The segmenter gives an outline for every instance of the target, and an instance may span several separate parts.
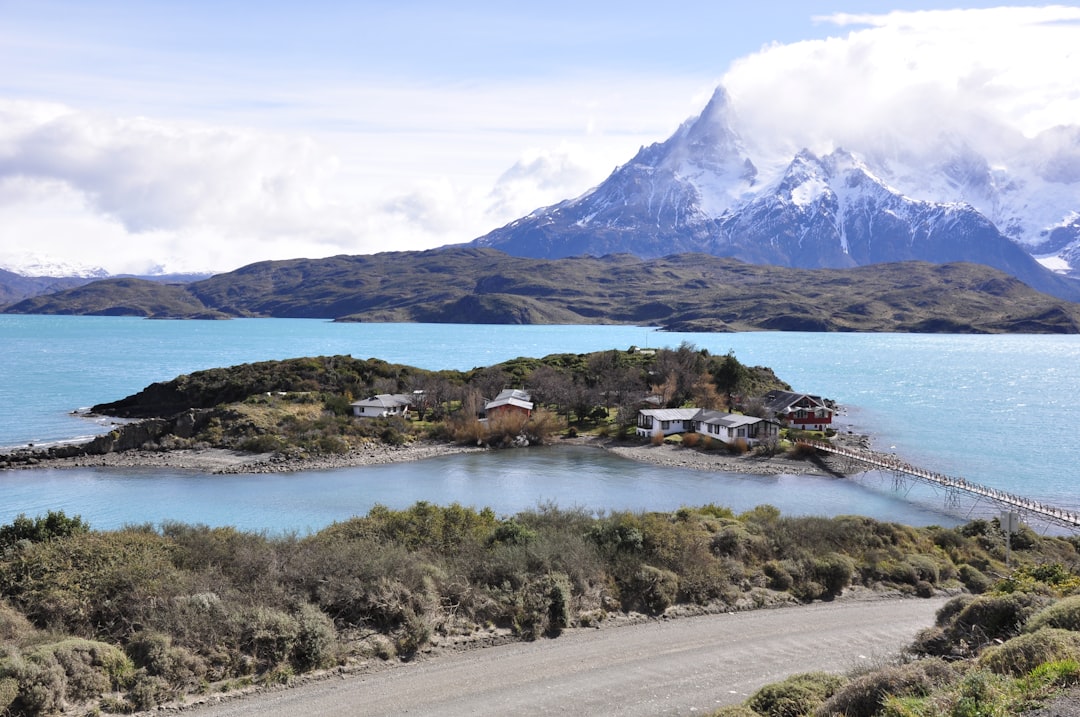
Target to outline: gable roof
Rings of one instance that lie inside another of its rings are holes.
[[[740,414],[733,414],[716,411],[702,411],[703,415],[698,420],[707,425],[716,425],[728,428],[735,428],[755,424],[761,422],[773,422],[759,417]]]
[[[377,394],[369,398],[352,402],[350,406],[356,406],[382,408],[392,409],[412,405],[412,397],[404,394]]]
[[[788,391],[775,390],[768,393],[762,399],[763,407],[771,414],[788,414],[795,406],[811,409],[827,409],[824,400],[819,396]]]
[[[485,410],[490,410],[506,406],[512,406],[531,411],[534,405],[531,401],[531,396],[523,390],[519,389],[504,389],[491,401],[485,404]]]
[[[698,408],[664,408],[662,409],[645,409],[640,411],[641,415],[652,416],[655,420],[666,421],[683,421],[692,420],[703,410]]]

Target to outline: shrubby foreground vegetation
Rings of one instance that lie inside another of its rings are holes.
[[[557,637],[566,628],[601,624],[633,611],[646,614],[734,609],[831,599],[856,585],[924,597],[946,589],[959,593],[912,648],[923,659],[852,678],[805,675],[762,690],[735,714],[787,715],[816,714],[1005,714],[986,710],[1002,693],[1036,693],[1080,678],[1079,541],[1023,532],[1012,540],[1016,570],[1006,570],[1004,543],[993,524],[978,520],[959,528],[913,528],[856,516],[787,518],[768,505],[737,515],[713,504],[666,513],[615,513],[597,516],[547,505],[506,518],[487,510],[419,503],[401,512],[381,507],[308,536],[272,536],[226,528],[173,524],[98,531],[59,512],[0,526],[0,712],[15,715],[135,711],[202,693],[287,681],[301,673],[411,657],[433,645]]]

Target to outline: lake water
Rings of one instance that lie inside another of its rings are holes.
[[[1080,509],[1075,468],[1080,464],[1080,444],[1075,440],[1080,384],[1080,337],[782,333],[680,334],[626,326],[491,326],[399,324],[338,324],[315,320],[256,319],[213,322],[161,321],[113,317],[0,316],[0,446],[42,444],[98,434],[108,426],[70,415],[72,410],[132,394],[150,383],[205,368],[272,359],[335,354],[380,358],[430,369],[468,369],[515,357],[618,348],[676,346],[684,340],[718,354],[733,350],[742,363],[768,365],[797,390],[823,394],[840,402],[853,429],[875,435],[876,448],[894,451],[913,463],[1074,510]],[[0,522],[53,509],[80,514],[97,528],[173,520],[258,529],[308,531],[367,510],[376,503],[402,508],[417,500],[491,507],[505,515],[546,502],[595,510],[672,508],[714,502],[742,510],[767,501],[789,514],[859,513],[916,524],[945,523],[994,510],[992,505],[962,506],[942,515],[943,498],[924,488],[895,490],[889,477],[869,473],[855,481],[786,476],[774,478],[714,474],[641,465],[599,452],[559,449],[448,457],[419,463],[273,476],[207,476],[182,472],[89,470],[0,472]]]

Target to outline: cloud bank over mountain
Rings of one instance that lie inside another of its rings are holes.
[[[308,96],[298,87],[266,92],[266,105],[231,116],[149,116],[93,103],[0,97],[0,265],[16,265],[28,252],[120,271],[229,269],[263,259],[422,248],[467,241],[544,205],[583,193],[632,156],[639,146],[662,140],[706,103],[716,83],[729,90],[734,126],[761,171],[778,170],[802,147],[824,156],[835,149],[886,154],[876,163],[891,168],[890,183],[916,199],[928,189],[904,184],[917,175],[907,170],[965,146],[995,166],[1038,161],[1040,177],[1080,175],[1076,138],[1057,127],[1076,123],[1080,110],[1080,8],[1053,6],[829,16],[817,19],[829,37],[766,46],[731,62],[718,48],[715,74],[656,75],[603,73],[586,83],[533,76],[455,84],[401,86],[394,89],[319,87]],[[1018,150],[1035,136],[1046,148],[1037,156]]]

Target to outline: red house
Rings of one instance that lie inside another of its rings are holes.
[[[830,427],[834,412],[824,399],[813,395],[777,390],[769,393],[762,397],[762,402],[768,415],[796,429],[823,431]]]
[[[496,398],[485,404],[486,417],[490,419],[498,415],[522,414],[526,419],[530,417],[534,405],[531,401],[531,396],[523,390],[515,389],[504,389]]]

